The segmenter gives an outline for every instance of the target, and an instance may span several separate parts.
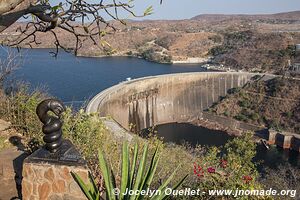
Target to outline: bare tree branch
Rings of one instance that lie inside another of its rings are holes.
[[[19,58],[20,54],[17,54],[10,50],[11,49],[6,49],[6,51],[7,55],[5,59],[1,59],[0,57],[0,88],[3,88],[3,85],[5,81],[11,73],[19,67],[21,63]]]
[[[17,30],[20,34],[18,37],[4,43],[16,47],[24,44],[30,46],[33,44],[40,44],[36,41],[38,32],[51,32],[55,39],[56,53],[53,54],[57,56],[58,48],[73,52],[76,54],[81,47],[83,42],[88,39],[92,41],[94,45],[96,45],[101,48],[106,45],[100,44],[105,35],[114,33],[117,30],[114,24],[116,21],[125,25],[125,21],[119,17],[119,10],[122,10],[135,17],[142,17],[151,13],[152,7],[148,8],[146,12],[141,15],[136,15],[133,10],[133,6],[129,3],[119,2],[113,0],[109,3],[105,3],[101,0],[97,3],[90,3],[86,0],[66,0],[58,5],[52,5],[46,0],[4,0],[0,2],[0,32],[9,26],[22,16],[29,14],[35,16],[31,22]],[[69,47],[63,46],[54,30],[55,29],[61,29],[73,35],[75,39],[75,46],[70,49]],[[12,2],[10,9],[6,4]],[[1,8],[4,13],[1,14]]]

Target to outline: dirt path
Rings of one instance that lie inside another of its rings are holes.
[[[20,196],[22,175],[22,167],[23,161],[26,157],[28,155],[23,152],[24,148],[21,142],[22,136],[13,129],[10,128],[10,124],[5,121],[0,119],[0,181],[1,185],[0,190],[0,200],[19,199]]]

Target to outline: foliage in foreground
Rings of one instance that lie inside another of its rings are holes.
[[[9,142],[7,142],[7,138],[3,136],[0,135],[0,151],[11,146]]]
[[[157,146],[160,145],[160,160],[156,168],[156,174],[153,178],[150,188],[157,188],[161,187],[160,180],[167,180],[170,174],[179,164],[180,166],[169,185],[175,185],[187,174],[191,175],[184,180],[184,187],[195,189],[199,189],[206,192],[211,189],[233,189],[237,188],[252,189],[257,189],[262,188],[257,180],[258,174],[254,165],[251,160],[255,154],[255,145],[251,138],[251,134],[247,134],[242,137],[233,139],[223,148],[212,147],[206,148],[199,146],[193,148],[187,145],[177,145],[164,143],[159,139],[155,137],[151,137],[146,140],[136,136],[131,143],[138,143],[138,146],[144,146],[147,142],[149,155],[146,157],[148,167]],[[64,137],[71,140],[77,147],[87,161],[91,170],[97,186],[103,185],[101,177],[103,175],[97,160],[98,152],[95,150],[100,147],[105,154],[107,163],[112,171],[116,172],[115,177],[116,180],[121,180],[122,176],[119,172],[122,165],[120,158],[120,154],[122,147],[122,142],[114,137],[106,128],[103,122],[97,117],[92,115],[88,115],[82,111],[76,113],[72,112],[71,108],[68,108],[63,117],[64,122],[63,131]],[[41,93],[28,93],[25,89],[21,92],[17,92],[10,96],[3,96],[0,103],[7,106],[0,107],[0,117],[5,118],[12,122],[12,125],[19,128],[19,132],[24,134],[28,138],[34,138],[38,141],[42,141],[41,124],[37,118],[35,111],[37,105],[46,96]],[[208,196],[196,196],[191,199],[206,199],[209,197]],[[128,148],[130,152],[134,154],[134,146],[130,144]],[[176,199],[186,199],[186,196],[177,196]],[[142,157],[142,152],[138,152],[138,157]]]
[[[46,97],[45,93],[40,92],[42,91],[37,90],[30,92],[27,85],[22,85],[12,92],[6,95],[2,90],[0,93],[1,98],[0,103],[0,118],[10,121],[13,127],[29,139],[29,140],[34,138],[36,139],[40,139],[41,142],[42,134],[41,124],[36,114],[36,108],[39,103]]]
[[[235,138],[227,143],[223,148],[212,147],[208,149],[208,151],[204,156],[200,157],[199,161],[194,163],[194,179],[189,185],[196,189],[198,188],[206,193],[199,199],[205,199],[212,197],[208,195],[208,191],[213,189],[217,190],[221,189],[232,190],[240,189],[243,190],[260,189],[261,187],[257,180],[258,174],[256,167],[252,160],[256,153],[255,151],[256,145],[251,139],[252,135],[248,133],[243,136],[239,138]],[[246,196],[244,197],[242,196],[238,199],[249,199],[250,197]]]
[[[138,157],[138,145],[135,143],[133,157],[130,163],[130,157],[129,150],[127,142],[124,141],[122,151],[122,159],[121,178],[120,189],[117,188],[116,182],[116,178],[114,174],[111,170],[101,150],[99,150],[99,162],[102,174],[104,179],[106,190],[106,199],[112,200],[116,200],[118,199],[122,200],[127,199],[133,200],[140,199],[144,199],[144,196],[140,195],[140,193],[130,194],[126,191],[139,191],[146,190],[150,187],[158,165],[159,158],[158,147],[156,149],[151,159],[148,169],[146,167],[148,151],[148,146],[149,145],[145,144],[142,156],[139,160]],[[94,180],[90,176],[91,184],[89,185],[84,183],[82,179],[75,173],[72,174],[74,178],[86,196],[90,200],[96,200],[100,199],[100,192],[97,187]],[[178,167],[172,174],[157,190],[161,192],[149,198],[153,200],[158,200],[165,199],[166,195],[164,191],[166,190],[171,180],[176,174]],[[176,185],[172,187],[173,190],[177,189],[183,182],[186,179],[187,175],[179,181]],[[138,165],[138,160],[140,161]]]
[[[300,170],[294,167],[293,167],[289,164],[285,163],[278,166],[277,165],[277,169],[266,168],[265,176],[262,177],[260,181],[265,189],[268,190],[266,189],[272,188],[278,191],[285,189],[294,190],[294,196],[284,196],[285,200],[293,199],[297,198],[297,194],[299,196],[296,191],[300,191]],[[292,193],[289,194],[292,195]]]

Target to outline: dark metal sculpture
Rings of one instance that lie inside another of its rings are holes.
[[[62,122],[60,118],[62,114],[65,110],[65,107],[61,101],[54,99],[49,99],[42,101],[37,107],[36,112],[40,120],[44,125],[42,130],[45,135],[43,139],[46,144],[45,146],[47,150],[53,153],[57,152],[63,141],[62,138],[62,132],[61,128],[62,126]],[[47,112],[51,111],[54,115],[51,115]]]

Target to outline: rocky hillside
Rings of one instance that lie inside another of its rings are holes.
[[[242,19],[261,20],[299,20],[300,15],[300,11],[292,11],[294,12],[290,12],[271,14],[267,14],[249,15],[241,15],[243,14],[231,15],[213,14],[204,14],[196,16],[190,19],[197,20],[215,20],[234,19]]]
[[[267,32],[262,33],[255,30],[247,30],[245,31],[230,32],[226,32],[222,35],[223,37],[222,44],[211,48],[209,53],[214,57],[214,62],[223,64],[223,65],[237,69],[241,69],[249,71],[262,72],[267,72],[280,73],[280,71],[286,69],[288,66],[288,60],[293,60],[295,53],[295,48],[294,44],[299,43],[300,39],[300,34],[289,33]]]
[[[279,77],[267,81],[259,80],[255,80],[247,85],[243,88],[238,88],[234,90],[212,108],[210,110],[216,114],[231,117],[241,121],[259,125],[263,125],[267,127],[286,130],[298,133],[300,134],[300,79],[279,78]]]
[[[100,48],[88,40],[83,43],[78,55],[83,56],[124,55],[135,56],[139,56],[153,61],[170,63],[173,62],[208,62],[237,70],[244,69],[249,71],[278,72],[287,65],[289,59],[293,60],[293,46],[300,42],[300,11],[268,15],[200,15],[188,20],[175,20],[167,21],[163,20],[131,21],[127,21],[127,26],[116,24],[117,30],[114,34],[105,36],[103,40],[111,45],[104,48]],[[42,44],[33,45],[34,48],[54,48],[54,36],[50,33],[40,33],[37,39]],[[56,32],[62,45],[71,48],[75,46],[75,38],[65,31],[57,28]],[[16,33],[15,30],[20,26],[24,26],[24,24],[16,24],[0,36],[2,42],[6,37]],[[101,40],[96,42],[100,44]]]

